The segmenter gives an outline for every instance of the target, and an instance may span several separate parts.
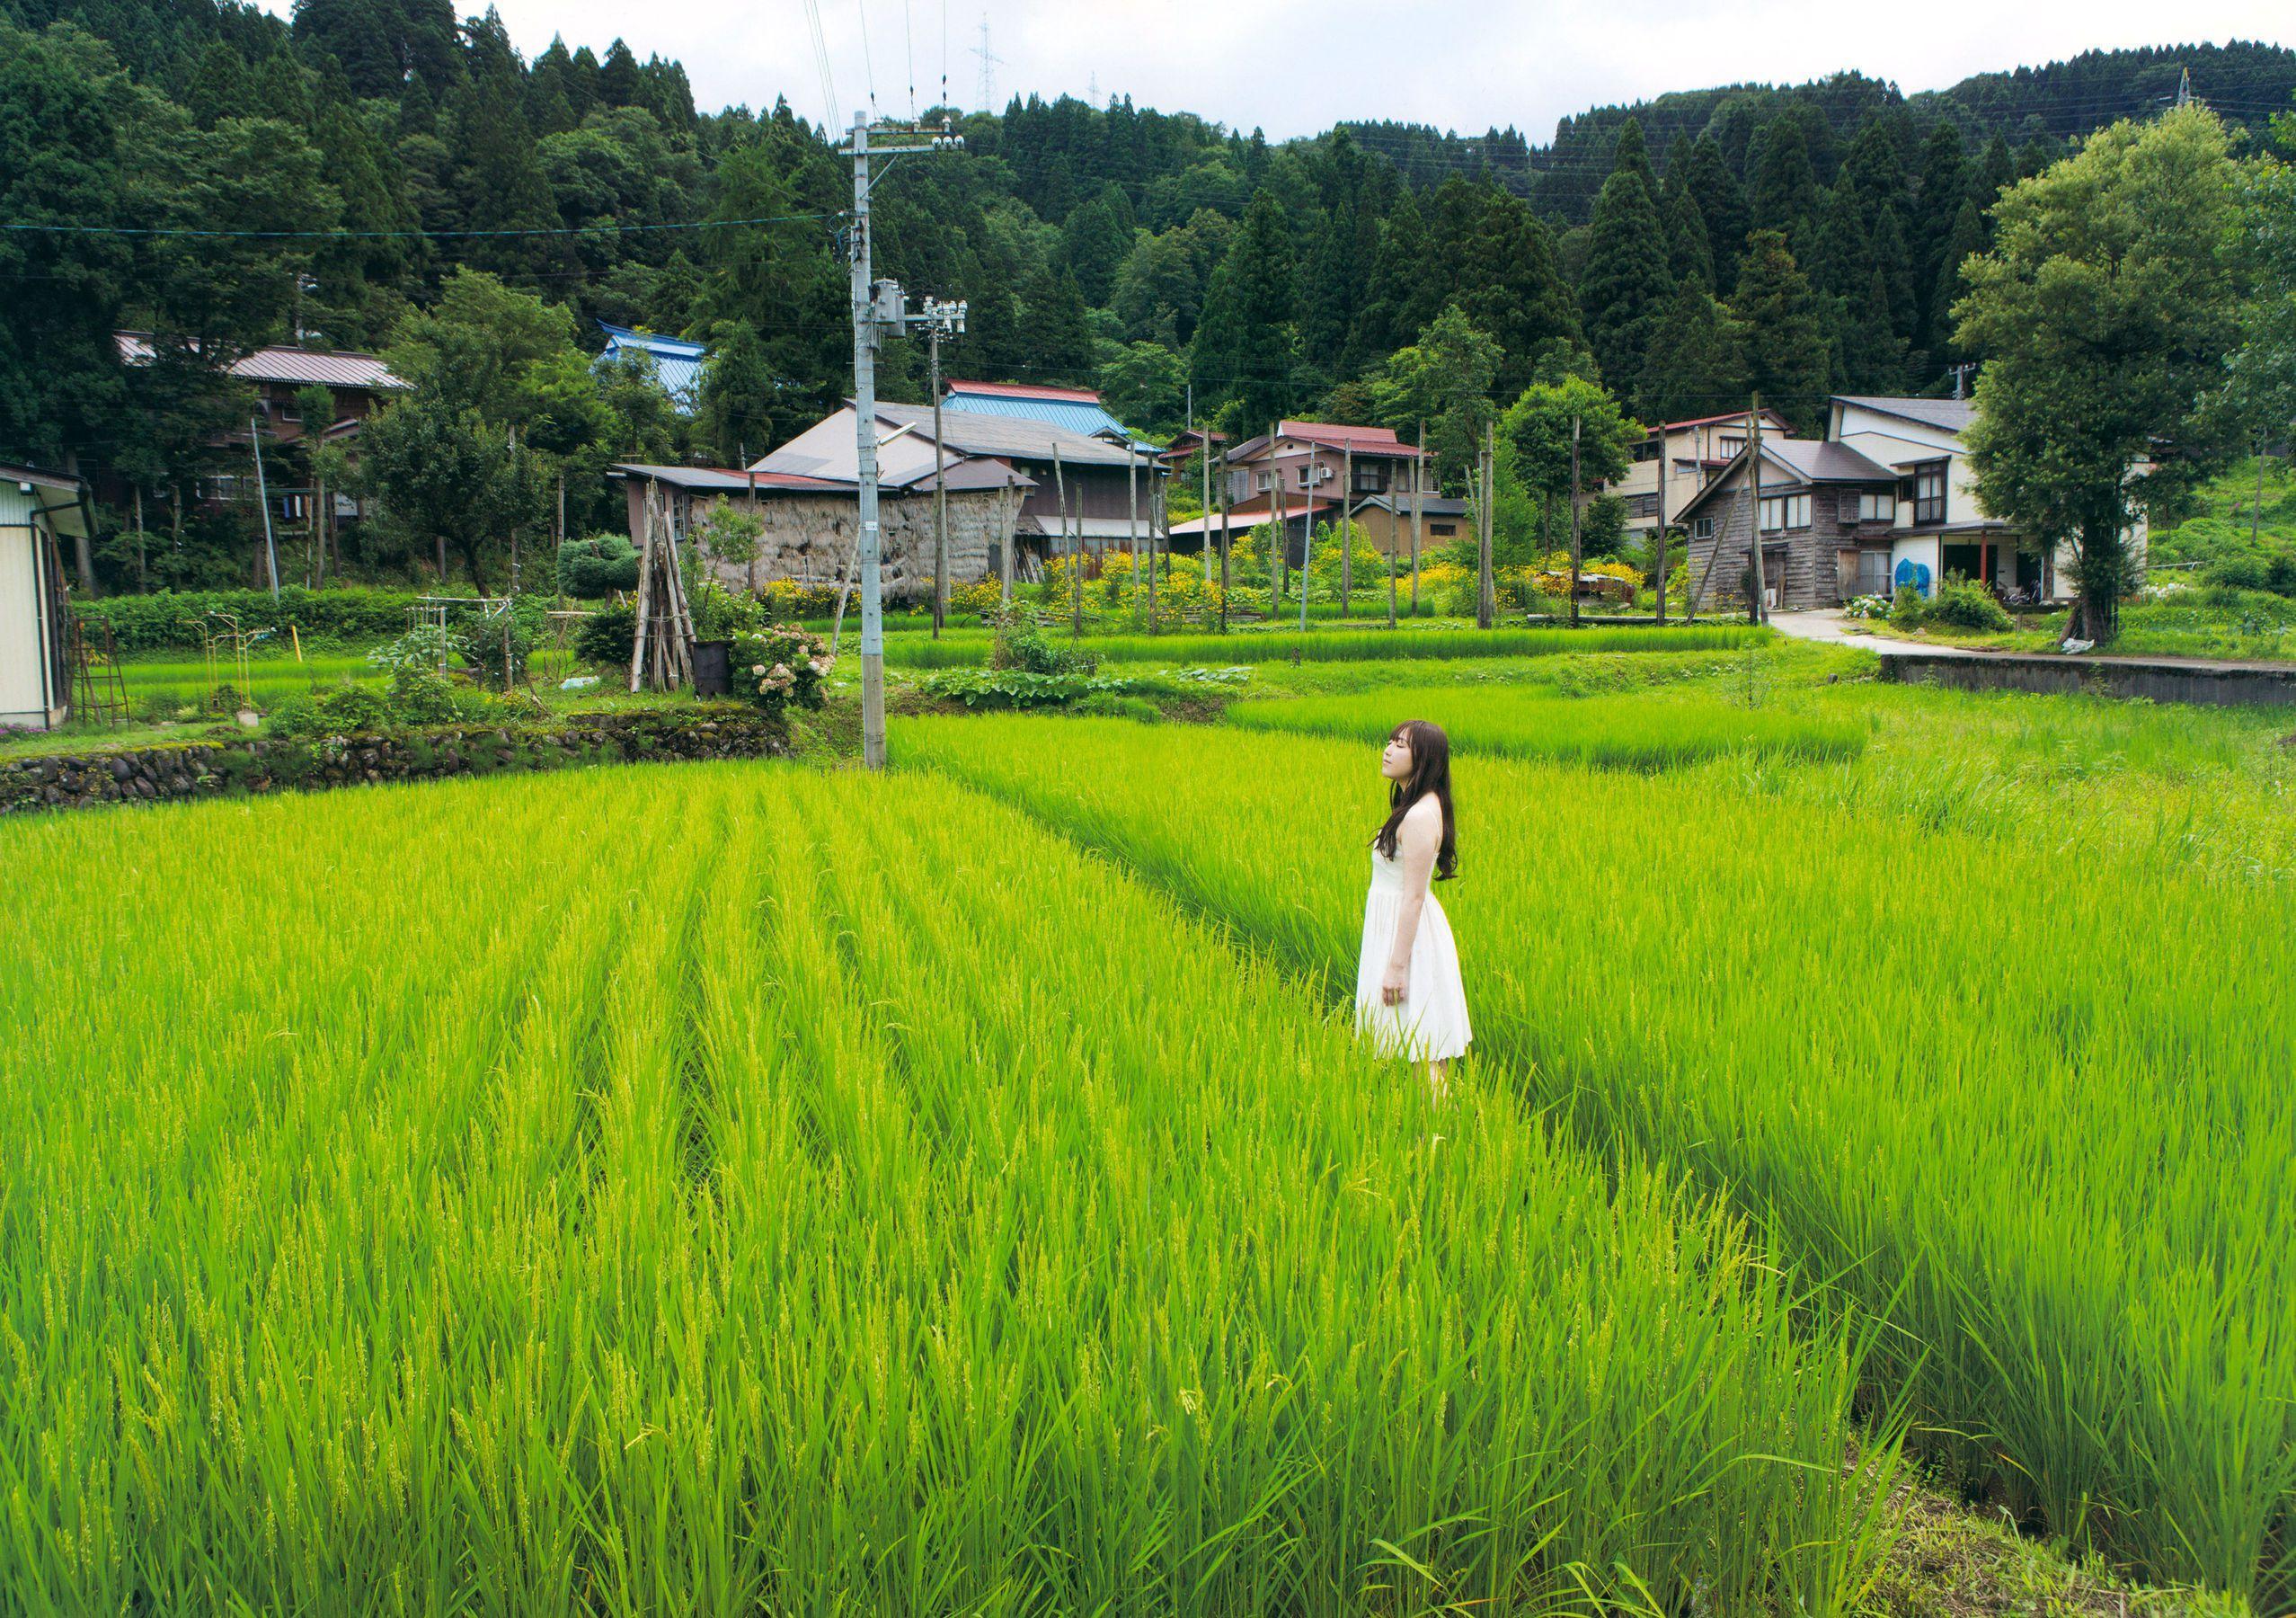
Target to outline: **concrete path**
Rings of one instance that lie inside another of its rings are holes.
[[[1878,652],[1928,653],[1964,650],[1925,645],[1902,639],[1853,631],[1846,627],[1844,615],[1838,608],[1796,611],[1776,611],[1770,616],[1769,626],[1786,637],[1824,644],[1852,645]]]

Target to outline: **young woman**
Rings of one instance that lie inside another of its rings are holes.
[[[1471,1037],[1457,951],[1443,910],[1430,892],[1431,880],[1448,880],[1456,874],[1457,857],[1447,735],[1432,723],[1414,720],[1397,726],[1386,743],[1380,769],[1389,783],[1389,813],[1374,839],[1356,995],[1358,1031],[1384,1053],[1427,1064],[1431,1092],[1439,1102],[1447,1091],[1447,1062],[1463,1053]]]

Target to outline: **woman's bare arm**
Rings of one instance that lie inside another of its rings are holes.
[[[1409,965],[1431,876],[1441,840],[1441,813],[1440,805],[1431,796],[1407,812],[1397,831],[1397,858],[1402,868],[1404,893],[1389,961],[1381,984],[1385,1004],[1401,1004],[1407,999]]]

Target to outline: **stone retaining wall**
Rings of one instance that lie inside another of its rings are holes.
[[[2212,706],[2296,704],[2296,663],[2284,668],[2259,668],[2227,662],[2156,661],[2130,658],[1938,651],[1879,653],[1884,681],[1937,684],[1967,689],[2007,689],[2039,694],[2078,693]]]
[[[773,757],[787,753],[786,730],[763,716],[730,707],[689,714],[638,713],[590,716],[531,725],[436,727],[386,735],[289,739],[250,738],[0,760],[0,813],[140,801],[153,802],[560,769],[602,763]]]

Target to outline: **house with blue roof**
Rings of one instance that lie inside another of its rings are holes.
[[[947,384],[942,401],[944,411],[1037,421],[1084,437],[1099,438],[1142,454],[1155,454],[1159,447],[1133,433],[1104,407],[1097,392],[1092,389],[972,381],[953,380]]]
[[[634,352],[642,352],[652,358],[661,386],[680,413],[690,413],[698,406],[702,369],[707,355],[705,344],[618,326],[601,321],[598,322],[607,339],[601,360],[614,360]]]

